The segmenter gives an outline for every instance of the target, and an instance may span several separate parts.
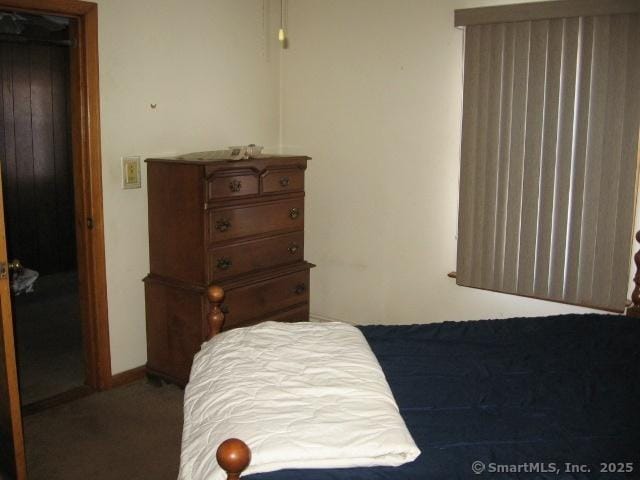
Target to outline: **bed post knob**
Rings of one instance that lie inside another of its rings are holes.
[[[221,331],[225,318],[225,316],[220,307],[222,301],[223,301],[225,294],[224,290],[220,287],[216,285],[212,285],[207,288],[207,297],[210,303],[211,307],[207,317],[209,329],[207,340],[210,339]]]
[[[635,286],[631,296],[632,304],[626,311],[626,315],[633,317],[640,318],[640,250],[638,250],[634,256],[634,260],[636,268],[636,271],[633,279]],[[636,241],[640,243],[640,231],[638,231],[635,236]]]
[[[227,474],[227,480],[238,480],[242,471],[246,469],[251,460],[251,452],[248,446],[242,441],[235,438],[230,438],[221,443],[216,452],[216,458],[219,465]]]
[[[220,303],[223,301],[225,294],[224,290],[220,287],[216,285],[210,285],[207,290],[207,294],[208,298],[211,303]]]

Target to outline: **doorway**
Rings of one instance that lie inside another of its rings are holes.
[[[11,289],[13,296],[13,315],[21,398],[22,405],[31,405],[83,386],[85,380],[79,300],[74,217],[73,163],[70,148],[69,107],[69,78],[70,18],[0,11],[0,151],[4,151],[0,158],[4,194],[5,222],[8,255],[11,260]]]
[[[101,390],[111,386],[110,351],[108,329],[101,170],[98,57],[98,16],[96,3],[79,0],[0,0],[0,10],[27,14],[60,16],[70,18],[69,29],[71,43],[69,50],[69,91],[68,116],[71,131],[70,146],[73,174],[73,220],[75,231],[78,289],[85,369],[85,381],[89,389]],[[0,194],[0,478],[4,473],[19,480],[26,479],[26,470],[14,338],[12,307],[9,294],[8,263],[5,238],[4,195]],[[49,318],[42,318],[43,323]]]

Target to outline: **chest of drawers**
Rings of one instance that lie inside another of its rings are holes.
[[[208,332],[206,316],[210,308],[204,290],[213,283],[224,287],[226,294],[223,309],[226,318],[223,330],[267,320],[284,321],[307,321],[309,314],[309,271],[312,265],[304,260],[304,174],[309,157],[300,156],[264,156],[248,160],[209,160],[190,156],[167,159],[147,159],[150,274],[144,279],[145,289],[148,357],[147,366],[149,373],[182,385],[187,383],[193,356],[199,349]]]

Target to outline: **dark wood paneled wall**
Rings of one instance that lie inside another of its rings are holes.
[[[76,250],[74,225],[73,174],[70,140],[68,107],[69,57],[68,47],[48,45],[0,43],[0,75],[2,86],[0,93],[0,154],[7,226],[8,258],[19,258],[25,266],[45,274],[76,269]]]

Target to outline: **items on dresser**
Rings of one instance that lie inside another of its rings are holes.
[[[206,317],[209,309],[206,293],[207,286],[214,283],[223,287],[226,293],[222,309],[226,315],[224,330],[265,320],[286,321],[307,321],[309,314],[309,269],[314,266],[304,260],[304,175],[308,156],[261,156],[249,160],[213,159],[205,153],[162,159],[147,159],[150,273],[145,279],[148,357],[147,368],[149,373],[182,385],[187,383],[192,360],[208,333]]]

